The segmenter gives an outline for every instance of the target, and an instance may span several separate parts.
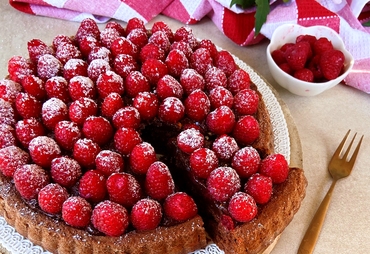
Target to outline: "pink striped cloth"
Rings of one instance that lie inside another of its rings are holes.
[[[231,0],[107,0],[103,1],[89,0],[9,0],[11,6],[26,13],[75,21],[79,21],[89,17],[101,23],[113,18],[127,22],[130,18],[137,17],[147,22],[159,14],[165,15],[178,20],[186,24],[194,24],[206,16],[210,17],[217,27],[229,38],[237,44],[244,46],[258,43],[265,37],[270,38],[274,30],[283,23],[297,23],[304,26],[321,25],[326,25],[337,31],[344,41],[347,48],[352,54],[355,60],[353,70],[345,80],[346,84],[370,94],[370,27],[364,27],[361,22],[370,21],[370,2],[363,0],[293,0],[283,5],[281,1],[271,1],[271,11],[266,22],[262,28],[260,36],[254,37],[254,10],[241,10],[235,6],[229,7]]]

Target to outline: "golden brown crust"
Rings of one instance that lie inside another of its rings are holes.
[[[87,253],[103,254],[114,253],[126,254],[157,253],[188,253],[197,249],[204,248],[207,244],[205,231],[203,227],[203,222],[201,217],[197,216],[188,221],[178,225],[169,227],[160,227],[153,231],[139,232],[133,231],[121,237],[94,236],[89,234],[84,230],[80,230],[69,226],[62,222],[53,219],[39,212],[32,210],[19,196],[9,179],[0,174],[0,216],[4,217],[8,224],[14,227],[16,231],[34,243],[53,253],[63,254],[76,253],[86,254]]]
[[[211,225],[212,228],[208,229],[215,233],[213,237],[214,242],[222,249],[231,254],[246,254],[257,254],[263,252],[282,232],[291,221],[294,215],[298,210],[305,195],[305,191],[307,183],[303,170],[298,168],[291,168],[288,178],[285,182],[274,187],[274,194],[272,198],[259,212],[258,216],[249,223],[243,224],[230,231],[225,228],[220,222],[216,222]]]

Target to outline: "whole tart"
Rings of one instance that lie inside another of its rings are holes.
[[[187,253],[203,248],[212,242],[228,253],[266,253],[293,218],[305,195],[306,180],[302,169],[288,167],[287,160],[283,158],[285,176],[279,181],[264,171],[261,165],[274,155],[274,136],[269,114],[262,96],[246,71],[239,67],[230,53],[219,49],[209,40],[198,41],[189,28],[183,27],[174,32],[163,22],[156,22],[149,31],[139,19],[130,20],[125,29],[115,22],[109,22],[101,32],[94,21],[87,19],[82,22],[75,36],[57,35],[50,46],[37,39],[28,42],[29,58],[14,57],[8,61],[9,78],[0,81],[0,120],[2,136],[0,142],[0,215],[23,236],[52,253]],[[257,199],[243,188],[254,174],[261,174],[270,181],[270,196],[267,202],[247,204],[246,209],[253,209],[254,215],[247,221],[240,219],[231,209],[231,199],[240,193],[252,200]],[[247,147],[255,152],[255,171],[249,175],[242,175],[233,168],[237,152]],[[202,149],[216,155],[217,163],[207,172],[196,173],[190,161],[193,153]],[[78,163],[74,181],[70,181],[71,175],[56,176],[52,171],[60,158],[68,158]],[[83,199],[90,211],[87,222],[80,218],[65,207],[68,200],[76,197]],[[226,180],[230,180],[223,168],[235,173],[229,185],[222,189],[211,190],[210,175],[215,170],[223,172]],[[45,189],[57,186],[63,194],[51,199],[52,192]],[[103,153],[112,156],[107,166],[98,159],[103,157]],[[36,182],[28,181],[34,175],[41,180]],[[218,198],[219,192],[225,192],[226,197]],[[113,179],[128,179],[116,184]],[[120,163],[111,163],[116,157]]]

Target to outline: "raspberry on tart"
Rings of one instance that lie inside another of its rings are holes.
[[[29,119],[24,119],[17,122],[15,126],[15,128],[16,136],[19,142],[26,148],[28,148],[28,146],[31,140],[36,137],[45,135],[45,129],[42,123],[35,118],[27,118]]]
[[[109,150],[103,150],[98,153],[98,154],[95,159],[96,169],[103,173],[106,177],[108,177],[114,173],[116,173],[124,171],[124,167],[125,163],[123,157],[119,153]]]
[[[130,208],[137,203],[142,196],[142,191],[139,183],[133,175],[126,173],[123,172],[119,173],[115,173],[110,175],[107,180],[106,183],[107,190],[110,200],[119,204],[127,208]]]
[[[17,144],[16,136],[16,132],[14,128],[10,125],[6,124],[0,124],[0,149]]]
[[[80,165],[75,159],[67,157],[57,157],[51,161],[50,175],[54,182],[59,184],[64,187],[69,188],[73,187],[78,181],[79,180],[81,175],[82,175],[82,170]]]
[[[80,228],[84,228],[88,226],[90,222],[92,213],[92,208],[90,203],[83,198],[79,196],[71,196],[73,197],[70,197],[63,203],[62,208],[62,217],[65,222],[70,225],[74,227]]]
[[[155,200],[149,198],[145,198],[138,201],[133,207],[131,211],[130,218],[130,220],[136,230],[144,231],[147,230],[153,230],[158,227],[162,218],[162,209],[160,203],[159,203]]]
[[[193,217],[197,214],[198,210],[196,205],[193,199],[187,194],[183,192],[176,192],[176,193],[169,195],[166,199],[163,206],[164,206],[164,213],[169,217],[177,221],[185,221]]]
[[[106,178],[105,177],[102,173],[96,170],[87,170],[81,177],[79,181],[78,188],[79,195],[89,201],[93,203],[98,203],[104,200],[107,194]]]
[[[69,194],[68,194],[67,190],[58,184],[52,183],[50,183],[41,189],[38,194],[38,202],[41,209],[47,213],[52,214],[59,214],[62,210],[62,206],[64,202],[68,198]]]
[[[241,187],[240,180],[239,176],[233,168],[229,167],[218,167],[212,171],[207,179],[207,190],[211,196],[214,200],[222,202],[230,199]]]
[[[13,177],[14,173],[18,167],[20,167],[30,162],[30,158],[29,154],[25,151],[16,146],[10,146],[0,149],[0,169],[1,173],[8,177]]]

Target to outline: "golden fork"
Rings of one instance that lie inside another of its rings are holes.
[[[363,135],[353,153],[352,157],[348,161],[347,159],[352,145],[357,134],[356,132],[343,156],[341,158],[341,153],[349,134],[351,130],[349,130],[339,145],[337,149],[333,155],[330,162],[329,161],[328,169],[333,179],[331,186],[313,218],[303,238],[298,250],[298,254],[309,254],[313,252],[316,243],[322,227],[329,206],[333,191],[337,181],[342,178],[349,176],[355,163],[363,138]]]

